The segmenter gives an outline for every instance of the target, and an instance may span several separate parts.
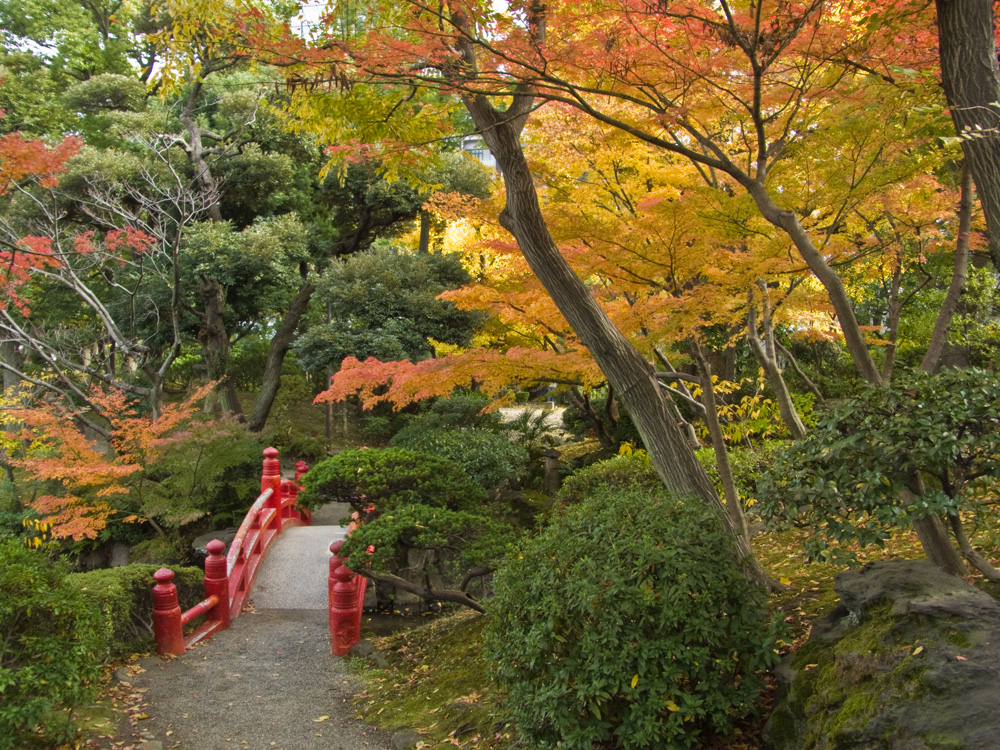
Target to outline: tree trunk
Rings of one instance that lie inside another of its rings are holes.
[[[959,230],[954,259],[954,267],[953,276],[946,296],[938,315],[928,348],[920,366],[921,371],[936,373],[940,367],[940,363],[950,324],[966,285],[968,276],[969,236],[971,229],[972,197],[972,183],[970,166],[965,162],[962,172],[961,193],[959,211]]]
[[[279,389],[283,361],[295,338],[295,333],[315,289],[313,285],[307,282],[303,285],[290,303],[287,311],[283,317],[271,341],[265,368],[261,392],[247,420],[247,427],[254,432],[259,432],[263,429]]]
[[[773,324],[766,296],[766,289],[762,289],[764,338],[769,343],[766,347],[757,332],[756,303],[752,289],[748,295],[748,340],[754,354],[765,373],[766,378],[774,393],[782,420],[795,440],[803,439],[807,431],[800,418],[783,377],[782,371],[778,364],[773,344]]]
[[[579,409],[592,428],[603,449],[617,450],[618,446],[614,436],[608,433],[607,427],[602,419],[594,410],[588,398],[582,395],[577,388],[573,387],[569,392],[570,399],[574,406]]]
[[[419,242],[418,252],[422,254],[429,254],[430,250],[431,216],[429,211],[422,209],[419,212],[420,225]]]
[[[913,525],[926,557],[950,575],[961,576],[966,574],[966,567],[958,551],[951,542],[947,529],[939,516],[933,515],[913,520]],[[901,502],[911,504],[915,502],[914,494],[908,490],[903,490]]]
[[[667,489],[677,497],[698,499],[716,507],[724,523],[729,526],[739,557],[747,565],[749,577],[762,585],[774,585],[754,557],[747,541],[734,529],[716,492],[666,405],[652,367],[616,328],[560,253],[549,233],[538,202],[537,192],[520,143],[520,133],[530,108],[529,99],[516,97],[508,112],[497,112],[483,96],[465,96],[465,102],[474,122],[496,159],[505,182],[506,206],[500,216],[500,224],[513,235],[530,267],[546,289],[562,314],[592,355],[636,425],[656,470]]]
[[[13,369],[3,368],[2,383],[4,393],[20,384],[21,380],[16,371],[21,371],[23,368],[23,357],[18,342],[11,340],[7,340],[0,343],[0,358]]]
[[[230,345],[223,318],[225,299],[222,288],[217,280],[201,275],[200,289],[204,307],[203,324],[198,336],[207,368],[208,379],[220,382],[216,389],[222,413],[241,414],[241,408],[232,382],[227,376],[228,372]]]
[[[734,529],[749,541],[749,526],[736,487],[729,461],[725,440],[718,417],[718,408],[716,403],[711,368],[697,342],[693,340],[689,343],[691,352],[698,369],[702,384],[702,398],[705,409],[705,420],[709,431],[720,479],[724,492],[728,514]]]
[[[1000,270],[1000,69],[998,65],[994,27],[993,0],[936,0],[942,84],[951,113],[956,132],[962,139],[963,154],[971,169],[987,225],[990,252],[994,265]]]

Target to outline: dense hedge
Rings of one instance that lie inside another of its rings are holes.
[[[736,719],[752,712],[763,683],[760,672],[774,662],[774,640],[765,616],[763,592],[749,585],[734,557],[729,540],[715,511],[701,501],[677,501],[642,486],[616,487],[604,484],[553,520],[549,527],[505,560],[494,580],[496,595],[489,607],[484,649],[507,696],[503,706],[527,747],[590,750],[595,747],[650,748],[688,748],[707,732],[727,732]]]
[[[27,549],[18,539],[8,537],[0,539],[0,750],[27,747],[45,742],[53,744],[70,739],[71,727],[59,709],[91,699],[102,668],[105,642],[102,633],[100,613],[94,602],[66,579],[66,567],[40,551]]]
[[[404,428],[390,440],[391,446],[432,454],[461,466],[469,478],[488,491],[496,490],[505,480],[520,480],[526,472],[529,458],[525,448],[514,442],[507,433],[472,428],[468,429],[428,428],[420,422]]]
[[[579,470],[565,480],[556,498],[558,505],[574,505],[582,502],[596,492],[605,491],[610,487],[643,487],[655,493],[663,490],[663,484],[646,453],[636,453],[631,455],[621,455],[593,464]]]
[[[101,627],[105,652],[112,657],[121,656],[152,649],[152,599],[153,573],[162,566],[155,564],[132,564],[125,566],[72,574],[67,577],[67,584],[83,592],[101,613]],[[178,588],[179,601],[182,610],[192,607],[204,598],[203,570],[193,567],[172,567],[176,574],[174,581]]]

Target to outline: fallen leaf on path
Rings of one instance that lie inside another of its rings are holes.
[[[329,719],[330,718],[328,715],[324,715],[312,720],[315,723],[323,722]]]

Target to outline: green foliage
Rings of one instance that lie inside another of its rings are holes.
[[[624,442],[630,442],[639,448],[643,447],[642,439],[629,414],[618,404],[618,419],[614,421],[608,411],[607,402],[608,398],[607,388],[603,387],[592,391],[589,398],[591,407],[600,419],[606,430],[617,444]],[[587,436],[593,427],[592,423],[586,418],[583,411],[574,404],[569,403],[563,415],[563,423],[566,430],[575,435],[582,437]]]
[[[545,410],[532,411],[526,409],[517,414],[514,419],[506,423],[505,427],[508,435],[525,449],[533,457],[540,457],[543,451],[556,445],[557,441],[549,426],[550,412]]]
[[[352,533],[342,549],[342,554],[349,556],[349,567],[357,572],[373,571],[380,574],[397,573],[399,553],[413,549],[435,552],[429,571],[442,575],[476,567],[493,569],[517,537],[517,533],[511,524],[474,512],[452,510],[424,505],[411,505],[398,508],[360,526]]]
[[[466,347],[483,317],[481,312],[460,310],[452,302],[436,299],[441,292],[468,283],[469,278],[457,257],[440,254],[409,254],[390,247],[357,254],[331,266],[318,284],[317,298],[329,304],[333,322],[313,326],[298,339],[295,349],[304,366],[310,370],[339,365],[347,355],[359,358],[375,357],[383,361],[404,359],[419,360],[435,354],[430,340]]]
[[[622,455],[592,464],[579,470],[565,480],[556,498],[557,505],[577,505],[596,495],[619,489],[642,489],[654,492],[663,490],[662,481],[657,474],[647,454],[643,453],[634,453],[630,455]]]
[[[125,566],[70,574],[66,580],[68,586],[80,591],[98,608],[102,616],[101,629],[106,651],[113,658],[150,650],[152,646],[152,599],[153,573],[162,566],[155,564],[132,564]],[[204,598],[203,571],[194,567],[173,567],[181,610],[189,609]]]
[[[44,552],[27,549],[18,539],[0,538],[0,695],[0,750],[26,747],[36,740],[38,731],[43,729],[46,740],[53,744],[68,739],[65,735],[70,729],[57,719],[58,709],[91,699],[100,672],[104,647],[99,613],[96,606],[75,586],[66,580],[66,566],[52,561]]]
[[[181,433],[164,442],[162,451],[149,464],[137,480],[131,495],[140,505],[142,514],[156,518],[160,523],[177,528],[207,515],[218,525],[227,525],[241,517],[259,493],[261,445],[236,419],[218,419],[210,422],[194,421]]]
[[[369,518],[411,504],[421,504],[458,510],[472,509],[486,499],[485,492],[466,476],[461,467],[437,456],[396,448],[346,451],[320,462],[304,476],[304,490],[298,496],[299,504],[312,510],[328,502],[348,502],[356,511],[363,512],[371,505],[375,506]]]
[[[555,518],[549,527],[507,560],[495,576],[496,597],[490,602],[484,648],[507,695],[503,705],[526,745],[537,748],[650,747],[691,748],[705,732],[725,732],[736,719],[752,712],[763,682],[759,673],[774,663],[774,640],[766,622],[762,592],[748,584],[717,514],[703,502],[671,500],[665,493],[637,486],[618,488],[607,485]]]
[[[963,353],[967,362],[975,367],[992,368],[996,366],[1000,355],[1000,291],[996,274],[989,269],[970,269],[968,282],[949,330],[948,343]]]
[[[751,445],[728,448],[728,457],[739,497],[746,507],[754,505],[760,496],[758,481],[771,466],[776,453],[784,444],[780,441],[764,440]],[[714,450],[710,448],[703,448],[694,453],[722,497],[723,493]]]
[[[439,456],[463,468],[469,478],[488,491],[496,489],[506,480],[519,479],[525,472],[528,462],[527,451],[505,434],[481,429],[455,429],[427,428],[423,422],[416,420],[397,433],[390,441],[390,445]]]
[[[414,423],[418,422],[428,427],[453,428],[465,428],[469,427],[488,430],[499,430],[502,426],[502,416],[496,411],[481,413],[493,400],[488,396],[479,392],[458,390],[447,398],[433,399],[422,413],[414,419]]]
[[[978,499],[996,492],[1000,470],[1000,377],[994,372],[970,369],[944,371],[936,376],[920,373],[903,376],[890,387],[865,387],[861,393],[830,408],[810,434],[778,454],[769,472],[761,479],[758,490],[762,516],[781,525],[803,524],[823,531],[806,542],[807,553],[812,558],[853,560],[854,555],[830,543],[883,544],[893,530],[929,514],[979,508]]]

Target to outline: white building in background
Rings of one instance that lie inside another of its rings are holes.
[[[468,153],[477,159],[486,166],[492,169],[497,169],[496,159],[487,147],[483,138],[478,135],[473,135],[463,138],[461,146],[463,151]]]

